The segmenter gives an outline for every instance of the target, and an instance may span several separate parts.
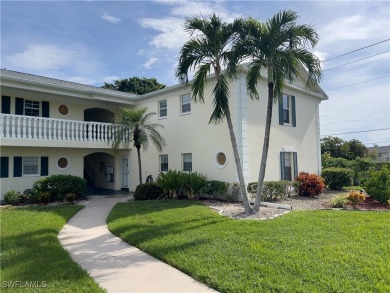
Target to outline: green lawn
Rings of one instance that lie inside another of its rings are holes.
[[[171,201],[150,201],[123,203],[115,206],[108,219],[110,230],[129,243],[174,266],[216,289],[222,292],[390,292],[390,212],[332,211],[294,211],[273,220],[265,221],[252,221],[233,220],[222,216],[197,202],[169,200]],[[149,272],[154,275],[159,272]]]
[[[86,272],[73,262],[67,252],[62,248],[57,237],[59,232],[65,224],[82,207],[74,205],[61,206],[41,207],[9,208],[0,210],[1,230],[1,283],[0,291],[25,292],[104,292]]]

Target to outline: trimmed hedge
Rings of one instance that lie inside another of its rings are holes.
[[[389,204],[390,198],[390,169],[385,166],[380,170],[378,171],[371,172],[369,178],[364,186],[367,193],[375,199],[381,203],[385,204]]]
[[[335,190],[341,190],[346,186],[350,186],[353,184],[353,180],[354,174],[353,170],[348,168],[328,168],[322,170],[322,176],[324,179],[325,183],[330,189]]]
[[[162,197],[164,193],[162,189],[155,183],[151,183],[139,184],[136,188],[136,189],[133,196],[134,196],[134,200],[151,200],[158,199]]]

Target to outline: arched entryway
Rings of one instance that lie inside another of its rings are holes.
[[[94,152],[84,157],[84,179],[86,179],[88,183],[88,189],[98,189],[115,190],[115,180],[116,176],[115,163],[115,157],[109,153],[101,152]]]

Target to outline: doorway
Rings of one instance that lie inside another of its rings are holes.
[[[122,177],[122,188],[128,188],[129,186],[129,175],[128,162],[128,158],[122,158],[121,163]]]

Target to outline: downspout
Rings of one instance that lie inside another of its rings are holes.
[[[321,150],[320,131],[320,121],[319,110],[319,106],[320,102],[317,101],[316,104],[316,125],[317,143],[317,169],[318,175],[321,175],[322,167],[321,154]]]

